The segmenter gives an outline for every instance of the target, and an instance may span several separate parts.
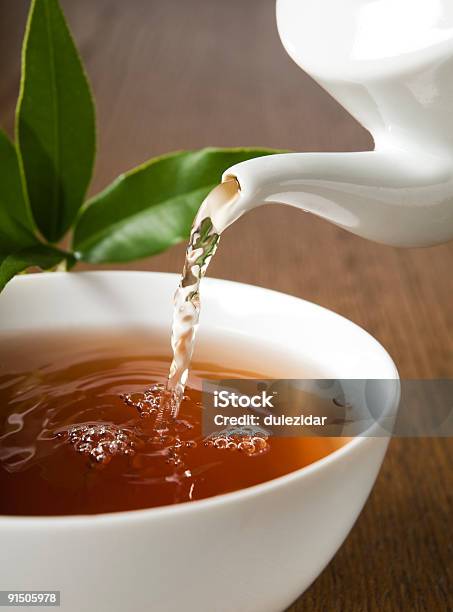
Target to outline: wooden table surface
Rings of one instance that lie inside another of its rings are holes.
[[[260,145],[304,151],[366,150],[372,147],[371,136],[292,62],[282,49],[276,31],[273,0],[62,0],[94,86],[99,120],[99,150],[93,192],[107,184],[115,175],[154,155],[177,149],[216,146]],[[358,323],[379,339],[393,357],[403,378],[453,378],[453,244],[420,250],[399,250],[364,241],[316,218],[287,207],[271,206],[250,213],[227,232],[209,274],[213,276],[247,282],[293,294],[326,306]],[[453,610],[452,496],[453,492],[452,441],[447,439],[393,439],[375,489],[350,536],[329,566],[306,593],[290,608],[291,612],[429,612]],[[19,72],[19,49],[28,1],[23,0],[0,0],[0,123],[11,131]],[[182,263],[183,246],[128,267],[137,269],[179,271]]]

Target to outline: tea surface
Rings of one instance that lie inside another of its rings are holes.
[[[163,424],[159,419],[159,395],[167,380],[169,357],[149,349],[157,344],[150,332],[129,330],[121,333],[110,331],[86,331],[25,335],[6,335],[0,338],[0,515],[61,515],[102,513],[154,507],[200,499],[251,486],[278,477],[315,461],[337,448],[341,442],[326,438],[269,438],[264,445],[257,439],[254,450],[217,448],[208,444],[202,435],[201,378],[260,377],[257,373],[231,371],[215,365],[194,362],[177,418]],[[158,386],[144,394],[150,383]]]

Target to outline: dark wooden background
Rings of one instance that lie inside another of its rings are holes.
[[[276,30],[272,0],[61,0],[92,80],[99,118],[99,151],[92,191],[101,189],[117,174],[154,155],[176,149],[216,146],[260,145],[304,151],[366,150],[373,146],[370,136],[307,76],[295,66],[280,46]],[[453,244],[422,250],[400,250],[370,243],[296,210],[277,206],[255,210],[226,233],[210,275],[265,286],[312,300],[350,318],[376,336],[394,357],[403,378],[453,377]],[[453,610],[453,502],[452,442],[445,439],[393,440],[376,487],[358,523],[337,556],[304,596],[291,608],[291,612],[428,612]],[[19,74],[19,52],[28,2],[24,0],[0,0],[0,123],[11,131]],[[162,255],[129,266],[138,269],[180,271],[184,249],[181,245]]]

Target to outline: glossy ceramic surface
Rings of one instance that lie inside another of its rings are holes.
[[[374,152],[346,153],[301,153],[280,155],[248,161],[228,169],[224,176],[235,176],[241,185],[242,197],[237,206],[246,209],[268,202],[277,202],[296,206],[322,217],[360,236],[395,246],[427,246],[453,239],[453,4],[448,0],[311,0],[277,0],[277,21],[281,39],[290,56],[372,133],[376,147]]]

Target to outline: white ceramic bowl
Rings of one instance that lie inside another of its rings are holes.
[[[168,507],[104,515],[48,518],[0,517],[0,588],[11,590],[61,590],[61,609],[67,612],[176,612],[281,612],[318,576],[345,539],[362,508],[374,482],[386,450],[388,438],[359,437],[314,464],[264,484],[209,499]],[[202,287],[203,310],[197,352],[200,359],[212,357],[212,336],[225,347],[221,356],[225,366],[256,368],[272,376],[290,377],[318,375],[330,378],[398,378],[395,366],[383,347],[362,329],[334,313],[303,300],[256,287],[207,278]],[[0,331],[100,327],[152,326],[166,330],[170,328],[172,295],[178,281],[177,275],[131,272],[94,272],[33,275],[15,278],[0,297]],[[385,398],[383,408],[393,410],[399,398]],[[261,348],[253,354],[253,345]]]

